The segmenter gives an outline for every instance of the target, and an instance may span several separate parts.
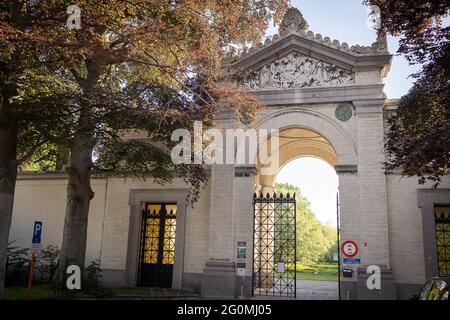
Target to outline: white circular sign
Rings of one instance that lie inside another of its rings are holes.
[[[351,258],[352,257],[356,256],[358,252],[358,246],[354,241],[348,240],[344,242],[343,241],[341,248],[344,255]]]

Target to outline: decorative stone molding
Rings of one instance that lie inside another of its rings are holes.
[[[340,68],[335,65],[326,63],[310,57],[305,56],[298,52],[293,52],[284,57],[271,62],[243,77],[239,82],[241,86],[250,90],[277,89],[300,88],[308,87],[327,86],[335,87],[354,83],[354,75],[351,71]]]
[[[279,33],[281,37],[283,37],[291,33],[304,31],[308,29],[308,24],[304,18],[301,12],[296,8],[290,7],[286,12],[283,18],[279,28]]]
[[[357,173],[357,165],[337,165],[336,164],[335,169],[338,174],[341,173]]]
[[[385,36],[378,37],[372,45],[368,46],[355,45],[350,46],[346,43],[340,43],[340,41],[324,36],[318,33],[316,34],[310,30],[307,31],[308,25],[300,11],[294,7],[287,10],[278,30],[278,34],[266,38],[264,42],[254,43],[252,47],[241,50],[239,52],[233,49],[229,53],[225,63],[233,63],[239,60],[247,57],[273,44],[290,35],[296,35],[335,49],[356,56],[371,56],[379,54],[388,54],[387,40]]]
[[[250,177],[258,174],[258,169],[254,166],[238,166],[236,167],[235,168],[235,177]]]
[[[341,104],[336,108],[335,113],[336,118],[341,121],[345,121],[343,122],[350,120],[353,115],[353,107],[349,104]]]

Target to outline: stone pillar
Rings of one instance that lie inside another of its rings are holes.
[[[234,216],[234,178],[235,174],[234,165],[213,165],[211,171],[210,184],[211,190],[211,194],[209,224],[209,250],[208,248],[209,259],[206,264],[203,272],[201,292],[202,296],[208,297],[235,298],[235,264],[233,260],[233,247],[234,243],[233,238]]]
[[[234,211],[235,193],[235,168],[234,164],[215,164],[211,166],[211,175],[209,179],[210,191],[209,236],[208,254],[209,258],[203,270],[201,285],[201,292],[202,296],[209,297],[234,298],[236,290],[236,267],[234,259],[234,223],[235,215]],[[233,111],[226,109],[216,116],[216,121],[222,129],[234,128],[235,124]],[[227,149],[222,153],[226,155]],[[224,139],[224,147],[227,143]]]
[[[361,268],[358,278],[357,294],[358,298],[371,299],[396,299],[396,286],[390,270],[389,243],[386,184],[386,178],[382,164],[385,160],[384,147],[384,121],[383,117],[384,99],[363,101],[355,101],[357,124],[358,173],[359,196],[359,224]],[[369,290],[366,285],[366,277],[362,275],[368,265],[378,265],[382,270],[381,290]]]
[[[254,231],[253,227],[254,219],[253,196],[254,192],[254,177],[258,171],[254,166],[240,166],[235,168],[235,188],[234,211],[235,215],[234,238],[234,256],[236,259],[236,266],[240,269],[245,269],[244,275],[238,274],[236,278],[236,296],[250,297],[252,293],[253,259],[253,241]],[[238,242],[246,242],[247,254],[246,259],[237,259],[237,246]]]
[[[357,165],[337,165],[335,168],[339,178],[339,194],[340,234],[340,241],[341,243],[346,240],[353,240],[360,244],[360,234],[359,203],[359,199],[357,169]],[[341,265],[341,269],[345,268],[349,268],[353,270],[353,276],[350,278],[344,278],[341,272],[340,291],[341,300],[356,299],[357,266],[343,264],[343,258],[342,251],[340,255]]]

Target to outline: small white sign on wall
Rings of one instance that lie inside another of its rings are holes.
[[[238,276],[245,276],[245,268],[237,268],[237,272],[236,272]]]

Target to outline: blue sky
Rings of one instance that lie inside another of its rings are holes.
[[[376,31],[368,26],[368,7],[362,4],[362,0],[291,0],[291,5],[299,9],[309,24],[309,29],[324,36],[339,40],[341,42],[347,42],[350,46],[355,44],[364,45],[371,45],[376,39]],[[389,99],[396,99],[407,93],[411,87],[414,79],[409,79],[408,76],[420,70],[420,66],[415,65],[411,66],[402,56],[395,55],[398,48],[398,39],[388,36],[388,44],[390,53],[394,55],[391,70],[385,82],[385,92]],[[276,33],[278,28],[277,26],[271,26],[268,31],[269,35]]]
[[[367,7],[362,4],[362,0],[303,0],[301,1],[291,1],[292,5],[300,10],[309,25],[309,29],[324,36],[328,36],[341,42],[346,42],[350,45],[371,45],[376,39],[376,32],[367,25],[368,15]],[[298,186],[311,203],[312,208],[318,219],[336,226],[336,193],[338,189],[338,180],[335,170],[324,161],[313,158],[300,158],[289,163],[281,170],[277,177],[276,182],[286,182]],[[395,55],[398,48],[398,38],[388,37],[389,52],[394,55],[392,66],[385,83],[385,92],[390,99],[399,98],[408,92],[412,85],[414,79],[408,79],[409,75],[420,70],[420,66],[412,66],[401,56]],[[277,32],[277,27],[271,27],[267,33],[271,35]]]

